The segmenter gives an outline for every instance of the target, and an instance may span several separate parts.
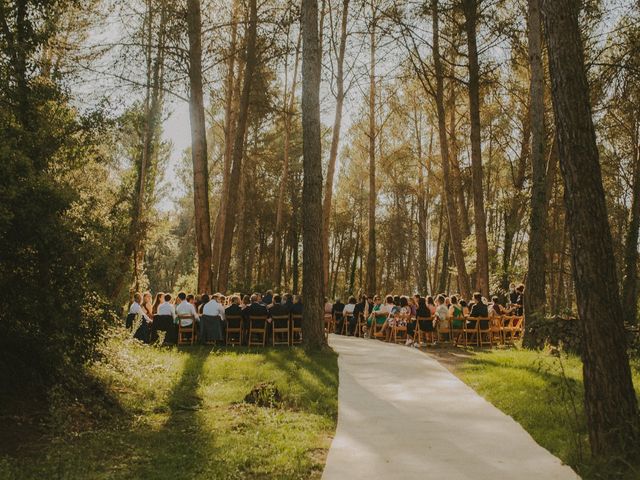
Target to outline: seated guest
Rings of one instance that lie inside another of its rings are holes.
[[[225,309],[218,301],[221,295],[217,293],[202,307],[202,312],[203,314],[200,323],[200,329],[201,341],[204,345],[209,341],[214,341],[217,343],[224,341],[223,330],[223,323],[225,319]]]
[[[282,304],[282,297],[277,294],[273,296],[273,303],[268,310],[268,311],[270,317],[277,316],[286,316],[290,314],[286,306]]]
[[[356,305],[357,300],[354,296],[350,296],[348,300],[348,304],[344,306],[342,313],[341,319],[341,323],[338,328],[338,332],[343,332],[345,317],[349,316],[350,320],[350,324],[352,322],[354,317],[355,317],[354,312]],[[349,327],[347,330],[347,335],[349,335]]]
[[[143,297],[139,292],[136,292],[133,297],[133,302],[130,306],[125,325],[127,329],[132,329],[134,321],[137,316],[141,316],[146,322],[151,322],[150,318],[145,312],[141,305]]]
[[[288,293],[284,295],[285,302],[284,300],[284,303],[285,307],[289,313],[293,313],[293,306],[294,304],[293,299],[293,295],[292,295]]]
[[[175,310],[178,317],[182,315],[191,315],[193,319],[188,318],[180,319],[180,326],[186,327],[192,325],[194,319],[199,321],[199,316],[195,308],[194,304],[189,301],[187,295],[183,292],[178,293],[178,298],[180,301]],[[193,301],[193,295],[190,295],[190,296]]]
[[[349,328],[349,335],[355,335],[356,331],[358,316],[362,315],[365,319],[368,312],[368,304],[366,295],[361,295],[360,302],[356,304],[353,311],[353,315],[350,321]],[[363,332],[359,332],[360,335]]]
[[[325,297],[324,302],[325,300],[324,307],[324,313],[327,314],[332,314],[333,312],[333,304],[330,302],[329,302],[327,297]]]
[[[338,297],[333,305],[332,312],[335,318],[337,331],[341,331],[342,326],[343,312],[345,306]]]
[[[515,283],[510,283],[509,288],[509,292],[507,298],[508,300],[507,307],[511,310],[514,305],[517,304],[518,296],[518,292],[516,291],[516,287]]]
[[[243,310],[248,307],[251,303],[250,296],[248,295],[244,295],[242,298],[241,307]]]
[[[157,292],[152,308],[152,314],[154,317],[157,313],[158,308],[161,303],[163,303],[164,299],[164,293],[160,292],[158,294]]]
[[[150,318],[154,317],[153,316],[153,309],[152,298],[153,298],[150,292],[146,291],[143,295],[141,306],[144,311],[144,313]]]
[[[482,301],[482,295],[477,292],[473,294],[473,300],[474,302],[469,315],[469,318],[487,318],[489,315],[488,308],[487,304]],[[488,328],[488,320],[481,320],[481,328]],[[466,326],[473,328],[475,325],[475,321],[468,321]]]
[[[447,320],[449,313],[449,309],[446,303],[446,299],[444,295],[440,294],[437,298],[437,302],[438,306],[437,305],[436,312],[434,322],[434,327],[440,324],[444,324]]]
[[[464,316],[462,306],[459,304],[457,295],[453,295],[451,298],[451,305],[449,309],[449,315],[452,319],[452,329],[461,329],[463,325],[463,320],[460,319]]]
[[[202,294],[200,298],[200,302],[196,305],[196,309],[199,314],[202,315],[203,313],[203,308],[211,299],[208,294]]]
[[[260,302],[260,297],[257,293],[253,293],[250,298],[250,304],[242,312],[243,318],[248,322],[250,316],[268,316],[268,310],[266,306]]]
[[[236,295],[233,295],[230,300],[231,302],[229,306],[225,309],[225,314],[226,316],[233,315],[231,316],[242,315],[243,308],[240,305],[240,297]]]
[[[514,315],[519,316],[523,316],[524,306],[524,293],[525,287],[522,283],[515,289],[518,295],[514,305]]]
[[[436,311],[436,306],[434,300],[434,299],[431,295],[426,297],[426,305],[430,312],[430,316],[432,317],[435,315]]]
[[[262,299],[262,303],[266,305],[268,305],[272,304],[273,300],[273,291],[271,290],[267,290],[267,291]]]
[[[301,315],[303,312],[303,308],[302,297],[298,295],[294,296],[294,300],[293,304],[291,308],[291,313],[295,315]]]
[[[163,344],[167,345],[176,343],[177,335],[176,325],[174,324],[175,314],[174,306],[171,302],[172,298],[170,294],[165,294],[163,298],[163,302],[158,305],[157,312],[154,318],[151,331],[151,343],[154,343],[158,338],[158,332],[162,331],[166,332]]]
[[[470,313],[470,310],[467,303],[464,299],[460,299],[459,303],[462,308],[463,314],[464,317],[468,317]]]

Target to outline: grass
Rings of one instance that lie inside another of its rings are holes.
[[[548,353],[516,349],[507,350],[477,351],[464,356],[454,369],[455,373],[480,394],[523,426],[537,442],[570,466],[585,479],[640,478],[640,470],[632,466],[623,474],[616,477],[614,466],[595,463],[589,453],[588,438],[583,403],[582,364],[578,357],[569,355],[553,356]],[[640,373],[634,368],[634,384],[640,397]]]
[[[337,356],[332,352],[310,355],[299,349],[215,349],[200,347],[161,349],[139,345],[115,338],[105,346],[105,361],[92,365],[90,373],[109,396],[106,402],[69,398],[68,393],[54,391],[50,396],[50,418],[43,436],[11,454],[0,455],[0,478],[33,479],[201,479],[303,479],[320,477],[337,418]],[[262,407],[242,401],[254,386],[266,382],[275,385],[282,399],[273,407]]]

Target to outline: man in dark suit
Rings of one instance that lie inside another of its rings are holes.
[[[295,301],[291,307],[291,313],[297,315],[301,315],[303,312],[303,308],[302,297],[298,295],[298,296],[295,297]]]
[[[267,290],[267,291],[263,297],[262,298],[262,303],[266,305],[270,305],[274,300],[273,299],[273,294],[272,290]]]
[[[477,292],[473,294],[473,298],[474,302],[469,315],[470,318],[488,318],[489,314],[487,304],[483,302],[481,293]],[[487,328],[488,324],[488,320],[482,320],[480,327],[483,328]],[[474,321],[468,321],[467,325],[470,327],[474,327],[475,325]]]
[[[349,328],[349,335],[355,335],[355,331],[357,324],[357,320],[359,315],[365,315],[365,311],[367,311],[367,295],[362,295],[360,302],[356,304],[354,308],[353,315],[351,318]]]
[[[336,327],[338,332],[341,332],[343,327],[342,323],[343,321],[343,313],[345,306],[338,297],[335,302],[333,306],[332,312],[335,318],[336,322]]]
[[[225,310],[225,315],[240,316],[244,313],[240,306],[240,298],[237,296],[232,296],[231,299],[231,303]]]
[[[270,317],[277,316],[284,316],[290,314],[286,306],[282,304],[282,300],[281,296],[276,294],[273,298],[273,304],[269,307],[268,311]]]

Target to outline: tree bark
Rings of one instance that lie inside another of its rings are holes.
[[[226,215],[226,203],[229,195],[230,181],[230,177],[233,149],[233,138],[235,121],[234,108],[234,101],[237,89],[235,75],[235,68],[237,53],[237,29],[239,4],[239,0],[233,0],[232,12],[230,28],[230,49],[229,56],[227,60],[227,69],[225,83],[225,103],[224,136],[225,145],[224,154],[223,179],[222,189],[219,207],[214,228],[212,256],[212,272],[217,277],[219,271],[221,246]]]
[[[320,106],[320,74],[321,64],[318,28],[318,7],[317,0],[303,0],[302,7],[303,58],[302,65],[302,118],[303,140],[303,181],[302,204],[303,234],[303,301],[304,309],[302,325],[303,329],[303,343],[306,349],[312,351],[322,349],[326,344],[323,327],[324,290],[323,273],[322,214],[322,172]]]
[[[525,313],[529,327],[544,317],[546,311],[545,274],[546,265],[545,246],[545,240],[547,236],[547,220],[548,194],[545,155],[544,94],[544,73],[542,59],[542,28],[540,14],[540,0],[529,0],[528,36],[530,73],[530,112],[531,138],[532,187],[531,200],[530,229],[528,249],[527,295],[525,297]],[[524,346],[532,346],[525,335],[523,342]]]
[[[198,261],[198,292],[208,292],[212,287],[212,273],[211,268],[212,258],[209,201],[209,184],[205,116],[204,111],[202,77],[201,14],[199,0],[187,0],[187,17],[189,44],[190,115],[191,127],[193,172],[194,184],[194,202],[196,241]]]
[[[489,297],[489,263],[488,244],[486,228],[486,216],[484,206],[483,170],[482,165],[479,75],[479,67],[476,32],[478,12],[478,0],[463,0],[469,59],[469,82],[468,87],[471,133],[470,131],[471,149],[471,157],[473,192],[476,251],[476,289],[485,296]]]
[[[297,41],[291,90],[287,95],[286,82],[285,80],[284,108],[284,136],[282,181],[280,182],[276,210],[276,223],[274,235],[274,264],[272,283],[276,289],[280,289],[280,285],[282,274],[281,264],[280,259],[281,255],[282,219],[284,207],[285,188],[287,184],[288,177],[291,128],[291,117],[293,113],[299,58],[299,54],[301,39],[301,33]]]
[[[597,457],[616,456],[636,458],[638,445],[638,405],[632,382],[623,323],[623,314],[616,275],[616,266],[602,180],[595,130],[593,125],[583,48],[578,19],[580,4],[574,0],[543,0],[541,7],[546,29],[551,79],[551,88],[561,166],[565,189],[565,200],[572,252],[572,267],[583,339],[583,371],[585,394],[585,411],[592,453]]]
[[[443,81],[443,69],[441,61],[439,45],[439,33],[438,0],[431,0],[432,10],[433,53],[436,81],[436,100],[440,147],[444,181],[443,187],[446,205],[452,248],[456,265],[460,291],[464,298],[470,298],[470,288],[469,277],[467,273],[462,245],[462,241],[453,194],[450,187],[451,183],[451,178],[449,160],[449,154],[444,104]]]
[[[236,223],[237,204],[238,192],[236,188],[240,181],[244,151],[244,141],[248,123],[250,96],[255,68],[257,61],[256,55],[257,17],[257,0],[250,0],[249,26],[247,33],[246,60],[244,77],[234,141],[232,170],[231,168],[229,194],[227,199],[222,243],[220,257],[220,265],[218,279],[218,290],[225,293],[228,287],[229,273],[234,232]]]
[[[375,103],[376,90],[375,79],[375,55],[376,45],[375,28],[376,24],[375,9],[372,3],[372,16],[370,28],[370,67],[369,78],[370,82],[369,89],[369,130],[368,134],[369,138],[369,194],[368,217],[368,244],[367,267],[367,288],[369,293],[373,295],[377,294],[376,255],[376,211],[376,199],[377,195],[376,186],[375,144],[376,134]]]
[[[622,302],[624,310],[624,316],[625,320],[632,324],[637,324],[638,288],[638,241],[640,222],[640,124],[634,127],[632,143],[635,147],[635,156],[633,164],[632,191],[632,199],[628,229],[626,234],[625,249],[625,258],[624,275],[622,289]]]
[[[344,89],[344,61],[346,48],[347,32],[348,9],[350,0],[343,0],[341,16],[341,24],[340,37],[337,58],[336,87],[336,103],[334,120],[327,172],[325,183],[323,210],[323,227],[322,238],[324,251],[323,268],[325,285],[328,285],[328,273],[329,258],[328,254],[330,218],[332,204],[334,175],[340,139],[343,106],[345,94]]]

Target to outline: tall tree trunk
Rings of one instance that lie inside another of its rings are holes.
[[[302,68],[302,116],[303,138],[303,189],[302,196],[303,248],[303,343],[307,350],[321,350],[326,344],[323,328],[324,289],[323,274],[322,212],[322,176],[320,102],[319,98],[321,65],[318,25],[318,7],[317,0],[302,0],[303,59]]]
[[[291,90],[287,95],[286,77],[285,79],[284,110],[284,136],[282,181],[280,182],[276,210],[276,223],[274,235],[274,253],[275,267],[273,271],[272,285],[279,290],[282,275],[280,258],[281,256],[281,245],[282,235],[281,228],[284,206],[285,188],[287,184],[288,177],[291,128],[291,117],[293,113],[298,68],[301,37],[301,32],[298,36],[296,48],[292,83]]]
[[[469,80],[468,89],[469,95],[471,154],[475,230],[476,248],[476,289],[484,295],[489,297],[489,263],[488,244],[486,228],[486,218],[484,206],[484,197],[481,144],[480,95],[478,54],[476,33],[478,12],[478,0],[463,0],[469,59]]]
[[[611,236],[589,96],[589,90],[584,62],[584,53],[578,20],[580,4],[574,0],[543,0],[541,6],[545,24],[550,66],[552,99],[556,123],[560,163],[565,189],[565,200],[572,251],[572,267],[583,339],[583,370],[585,393],[585,410],[592,453],[597,457],[618,456],[636,457],[638,445],[638,405],[632,382],[623,323],[623,312],[619,294]]]
[[[459,162],[458,153],[458,148],[456,134],[456,90],[455,81],[450,81],[450,95],[448,100],[449,106],[449,143],[451,177],[452,185],[448,188],[453,188],[458,210],[460,221],[461,231],[463,240],[471,235],[468,210],[465,198],[465,194],[462,181],[462,175]],[[451,60],[455,62],[455,57]]]
[[[221,196],[214,229],[212,256],[212,272],[217,277],[219,271],[220,259],[220,253],[226,214],[226,203],[229,195],[230,183],[230,177],[233,149],[233,138],[235,121],[234,108],[234,101],[237,90],[235,75],[235,68],[237,53],[237,29],[238,20],[239,0],[233,0],[232,12],[230,28],[230,47],[229,56],[227,60],[227,69],[225,83],[225,88],[224,151],[223,179]]]
[[[249,26],[247,32],[246,61],[244,77],[234,141],[233,160],[230,178],[230,187],[227,201],[220,257],[220,265],[218,279],[218,291],[227,292],[233,239],[236,222],[236,207],[238,195],[237,187],[239,183],[242,170],[242,163],[244,152],[244,141],[248,123],[250,96],[255,68],[257,61],[256,55],[257,17],[257,0],[250,0]]]
[[[376,124],[375,113],[376,92],[375,77],[375,61],[376,41],[375,30],[376,26],[375,7],[372,3],[372,17],[370,27],[370,67],[369,78],[370,82],[369,89],[369,130],[368,134],[369,138],[369,194],[368,217],[368,244],[367,267],[367,288],[369,293],[373,295],[377,293],[376,256],[376,233],[375,229],[376,217],[376,196],[377,198],[375,171],[376,170],[375,159]]]
[[[428,228],[427,205],[429,192],[424,177],[423,154],[421,130],[421,117],[418,113],[418,107],[414,107],[413,117],[414,121],[414,131],[416,142],[416,152],[418,163],[418,190],[417,194],[418,232],[417,238],[418,242],[417,277],[418,291],[422,292],[426,292],[428,288],[427,237],[428,239]],[[429,157],[426,162],[431,162]]]
[[[212,287],[212,275],[211,266],[212,258],[209,201],[209,184],[205,116],[204,112],[202,74],[201,19],[200,0],[187,0],[187,17],[189,44],[190,115],[191,127],[193,172],[194,182],[194,202],[196,241],[198,261],[198,292],[208,292]]]
[[[325,183],[323,210],[323,226],[322,239],[324,251],[323,268],[325,286],[328,284],[328,273],[329,259],[328,252],[330,219],[330,215],[332,206],[333,186],[335,167],[338,151],[342,119],[342,113],[345,94],[344,91],[344,61],[346,48],[347,30],[348,10],[350,0],[343,0],[341,16],[341,24],[340,37],[337,57],[336,88],[336,103],[334,120],[327,172]]]
[[[462,245],[462,241],[453,194],[450,187],[451,183],[451,178],[449,160],[449,154],[444,104],[443,81],[443,69],[441,61],[439,45],[439,33],[438,0],[431,0],[432,9],[433,37],[433,53],[436,81],[436,100],[438,123],[441,157],[444,180],[444,191],[451,242],[457,270],[459,289],[464,298],[469,298],[470,290],[469,277],[467,273]]]
[[[540,14],[540,0],[529,0],[528,27],[529,61],[531,74],[530,87],[531,160],[532,168],[532,190],[529,239],[528,248],[527,294],[525,298],[525,311],[528,327],[544,317],[546,311],[545,272],[546,267],[545,244],[547,233],[547,211],[549,198],[545,156],[544,89],[544,72],[542,60],[542,28]],[[533,347],[525,335],[523,342],[525,346]]]
[[[622,287],[622,302],[624,310],[624,318],[630,323],[637,324],[638,294],[637,276],[638,266],[638,239],[640,224],[640,125],[635,125],[633,133],[634,137],[632,140],[635,147],[635,156],[633,164],[632,191],[632,199],[630,215],[630,219],[626,235],[625,248],[625,256],[624,275]]]

